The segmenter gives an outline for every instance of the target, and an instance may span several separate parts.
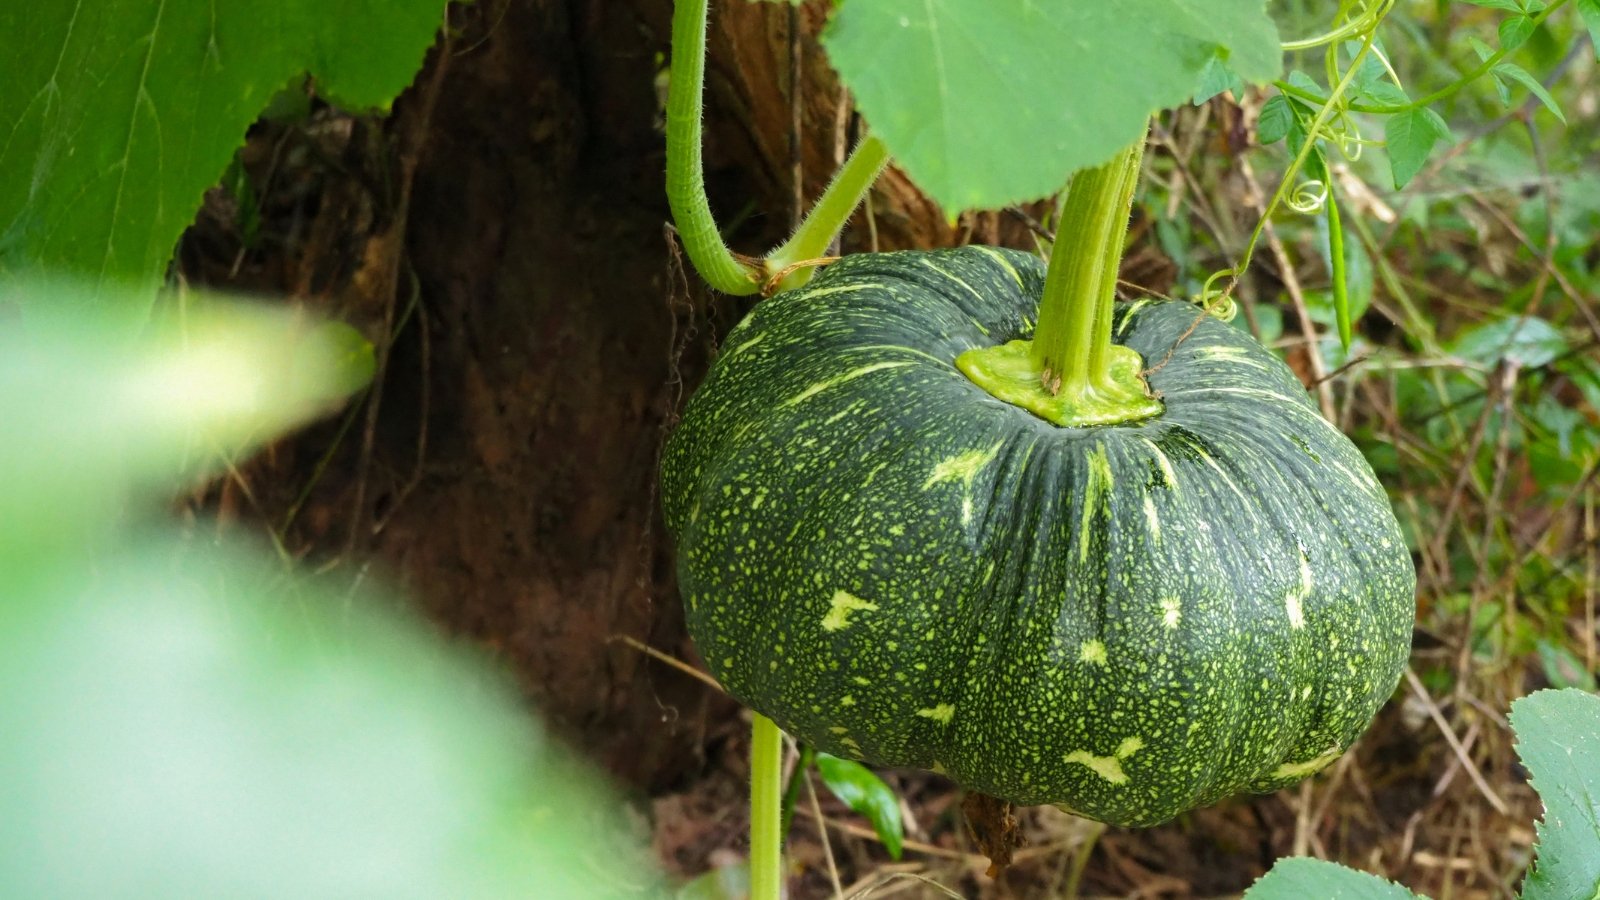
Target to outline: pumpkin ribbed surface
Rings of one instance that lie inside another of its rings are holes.
[[[1023,804],[1056,803],[1112,824],[1149,825],[1242,790],[1269,791],[1314,773],[1350,746],[1394,687],[1410,649],[1416,572],[1385,494],[1357,449],[1318,413],[1289,369],[1244,333],[1206,316],[1192,332],[1198,308],[1173,301],[1117,304],[1113,339],[1143,355],[1164,414],[1129,426],[1063,429],[989,396],[953,365],[962,351],[1030,337],[1045,274],[1038,259],[1008,250],[969,249],[848,256],[804,288],[763,302],[733,331],[667,447],[661,476],[666,520],[678,543],[678,575],[691,633],[710,670],[733,695],[818,749],[875,763],[945,772],[962,785]]]

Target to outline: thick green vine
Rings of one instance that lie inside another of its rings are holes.
[[[1141,375],[1142,361],[1136,352],[1111,343],[1114,296],[1132,202],[1146,141],[1142,138],[1103,165],[1077,173],[1069,187],[1055,239],[1034,338],[965,352],[957,360],[958,367],[972,380],[993,395],[1061,426],[1093,426],[1135,421],[1159,414],[1163,405],[1151,395]]]
[[[672,215],[688,256],[696,271],[716,290],[735,295],[755,294],[760,287],[759,270],[730,251],[718,229],[705,191],[702,146],[703,91],[709,0],[683,0],[675,4],[672,24],[669,98],[667,104],[667,195]]]

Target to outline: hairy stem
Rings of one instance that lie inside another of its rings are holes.
[[[778,900],[782,884],[781,835],[780,827],[782,816],[782,742],[780,730],[773,721],[758,713],[753,713],[751,767],[750,885],[752,900]]]
[[[672,23],[670,80],[667,110],[667,193],[672,216],[684,244],[685,251],[697,272],[715,289],[733,295],[750,295],[759,290],[759,269],[735,256],[722,239],[709,205],[705,190],[702,150],[702,124],[708,0],[676,0]]]
[[[843,229],[889,160],[889,153],[882,141],[869,134],[860,141],[794,234],[767,257],[765,267],[769,277],[784,276],[779,283],[779,291],[802,286],[811,276],[814,269],[807,267],[785,272],[792,267],[822,257],[831,243]]]

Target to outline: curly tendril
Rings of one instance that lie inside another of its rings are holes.
[[[1328,198],[1328,186],[1325,181],[1318,179],[1309,179],[1295,185],[1291,193],[1284,198],[1283,203],[1295,212],[1307,215],[1319,212]]]
[[[1207,313],[1224,322],[1231,322],[1237,314],[1237,305],[1231,295],[1233,284],[1242,271],[1234,269],[1225,269],[1211,273],[1198,293],[1190,299]],[[1226,289],[1219,290],[1216,286],[1217,282],[1227,278],[1230,283]]]

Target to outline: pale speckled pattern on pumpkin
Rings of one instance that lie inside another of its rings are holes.
[[[1410,650],[1416,575],[1385,493],[1354,445],[1320,416],[1289,369],[1242,332],[1207,318],[1150,380],[1167,411],[1136,426],[1062,429],[991,397],[964,377],[952,363],[962,351],[1030,335],[1044,275],[1039,259],[1011,251],[961,250],[849,256],[804,288],[761,303],[733,333],[667,447],[661,476],[667,524],[678,540],[678,575],[692,635],[713,673],[733,695],[818,749],[883,765],[938,769],[968,787],[1023,804],[1058,803],[1112,824],[1150,825],[1243,790],[1269,790],[1301,779],[1349,747],[1393,689]],[[1188,303],[1144,302],[1118,306],[1116,340],[1158,362],[1198,314]]]

